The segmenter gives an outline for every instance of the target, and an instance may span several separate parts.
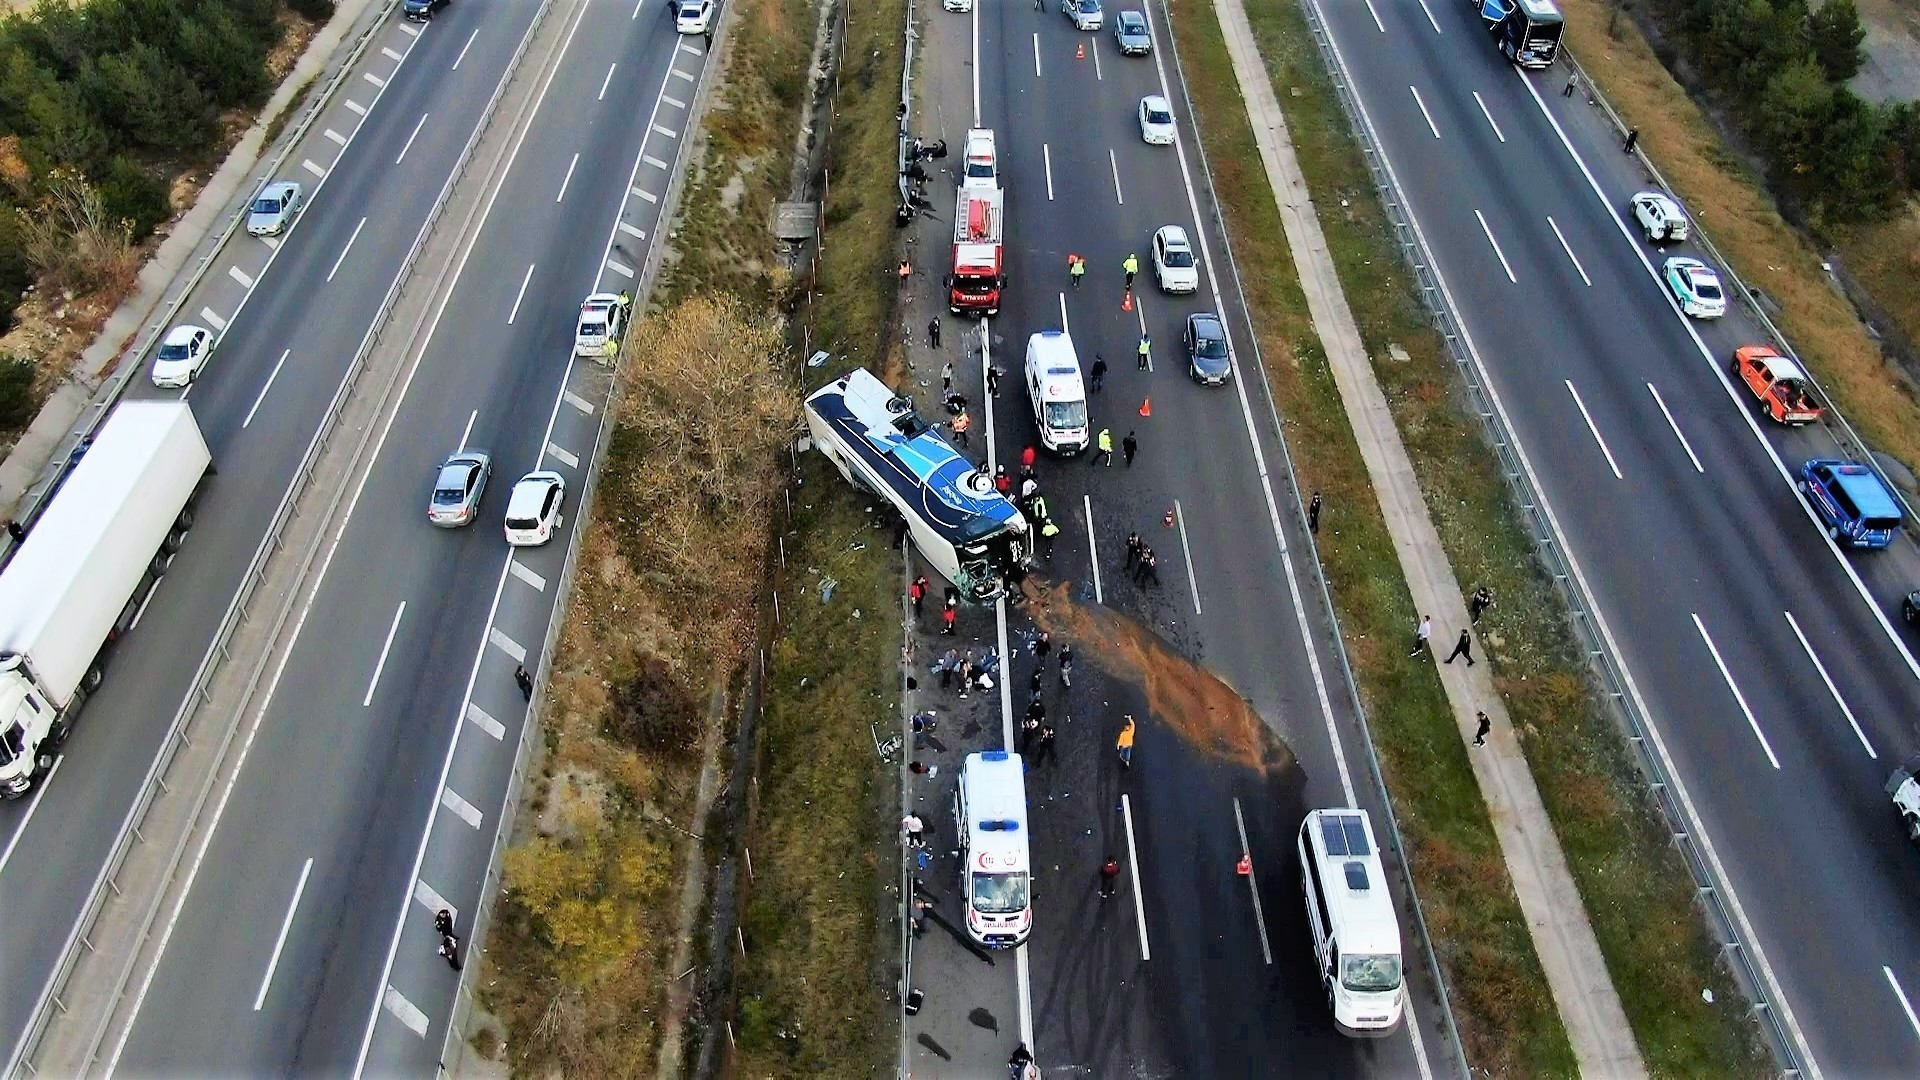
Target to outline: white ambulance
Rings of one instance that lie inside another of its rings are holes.
[[[1400,937],[1391,897],[1367,815],[1364,810],[1341,808],[1310,811],[1301,827],[1297,844],[1314,953],[1337,1030],[1352,1037],[1378,1037],[1392,1032],[1400,1023],[1405,998]]]
[[[1007,948],[1025,943],[1032,929],[1031,880],[1028,845],[1028,820],[1024,788],[1024,763],[1020,757],[1002,750],[968,754],[960,768],[955,799],[956,832],[961,845],[961,887],[967,931],[975,941],[992,948]]]
[[[1067,332],[1051,330],[1034,334],[1029,339],[1025,364],[1026,383],[1041,444],[1049,450],[1065,455],[1076,454],[1088,448],[1090,423],[1086,388],[1073,344]]]

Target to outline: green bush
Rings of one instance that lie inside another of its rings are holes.
[[[38,401],[33,389],[38,368],[31,360],[19,356],[5,355],[0,357],[0,430],[11,432],[20,430],[30,423],[37,410]]]
[[[102,201],[108,213],[132,223],[131,237],[137,242],[150,235],[155,227],[169,218],[172,212],[167,184],[129,156],[119,155],[112,160],[97,184]]]
[[[323,23],[332,17],[335,11],[334,0],[289,0],[289,7],[296,14],[314,23]]]

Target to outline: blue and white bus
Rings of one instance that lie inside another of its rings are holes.
[[[1521,68],[1546,68],[1556,59],[1564,26],[1563,15],[1552,0],[1473,0],[1502,53]]]

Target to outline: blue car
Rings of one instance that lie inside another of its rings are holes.
[[[1801,467],[1798,488],[1828,529],[1828,535],[1839,544],[1863,548],[1887,548],[1902,522],[1902,509],[1873,470],[1865,464],[1842,459],[1811,459]]]

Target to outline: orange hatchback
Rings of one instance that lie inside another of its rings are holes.
[[[1795,362],[1766,345],[1748,345],[1735,350],[1732,363],[1733,373],[1756,397],[1763,412],[1775,421],[1786,425],[1799,425],[1818,421],[1823,414],[1823,408],[1815,399],[1810,381]]]

